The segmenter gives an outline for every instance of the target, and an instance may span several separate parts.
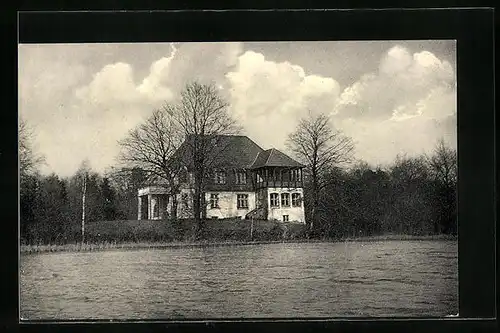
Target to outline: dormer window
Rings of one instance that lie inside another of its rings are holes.
[[[246,176],[246,172],[244,171],[236,171],[236,184],[246,184],[247,181]]]
[[[226,184],[226,172],[224,171],[216,171],[214,175],[214,183],[217,184]]]

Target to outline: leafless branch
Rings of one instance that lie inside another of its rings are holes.
[[[38,154],[33,150],[33,137],[34,135],[32,130],[24,119],[20,119],[18,126],[18,143],[19,163],[19,167],[20,175],[23,176],[28,174],[34,171],[34,169],[44,161],[44,158]]]

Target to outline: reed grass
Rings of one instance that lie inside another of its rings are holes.
[[[388,234],[386,235],[365,236],[357,237],[352,237],[344,238],[343,241],[357,241],[355,242],[364,241],[408,241],[429,240],[435,240],[433,241],[442,240],[456,240],[458,236],[441,234],[433,235],[416,235],[394,234]]]
[[[152,249],[173,248],[205,247],[214,246],[249,245],[285,243],[311,243],[334,242],[364,242],[387,241],[405,241],[446,240],[457,240],[456,236],[446,235],[380,235],[376,236],[356,237],[332,240],[334,239],[297,239],[275,240],[236,241],[235,240],[217,241],[211,241],[207,240],[192,242],[181,241],[163,242],[125,242],[121,243],[113,242],[89,243],[57,244],[37,245],[21,245],[20,250],[21,254],[28,254],[58,252],[86,252],[112,250]]]
[[[132,249],[153,249],[168,248],[191,247],[223,246],[232,245],[244,245],[263,244],[282,243],[282,241],[225,241],[219,242],[199,241],[197,242],[174,242],[160,243],[156,242],[118,243],[109,242],[99,243],[88,243],[66,244],[57,245],[53,244],[41,245],[20,245],[20,252],[23,254],[46,253],[55,252],[82,252],[101,251],[119,249],[119,250]]]

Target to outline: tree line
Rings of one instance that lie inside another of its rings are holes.
[[[322,177],[325,184],[319,192],[317,206],[312,202],[314,196],[310,194],[315,185],[310,181],[306,182],[305,195],[306,219],[314,223],[310,225],[312,236],[322,238],[339,238],[391,234],[421,235],[444,234],[457,235],[456,167],[456,158],[453,150],[440,141],[431,156],[400,156],[390,165],[385,168],[374,167],[362,162],[349,169],[343,169],[336,167],[329,168]]]
[[[42,244],[47,243],[54,244],[82,241],[81,226],[83,206],[82,199],[85,185],[85,222],[90,223],[100,221],[125,220],[135,219],[137,215],[137,190],[141,185],[143,178],[141,170],[101,175],[88,167],[88,163],[84,161],[78,171],[72,177],[60,177],[56,174],[44,175],[36,172],[22,176],[20,180],[20,235],[22,243],[31,244]]]
[[[330,118],[321,113],[301,119],[297,127],[289,136],[287,144],[296,157],[306,165],[305,198],[306,220],[309,226],[310,236],[324,238],[339,238],[393,233],[419,235],[442,234],[457,234],[457,158],[456,151],[446,145],[443,139],[437,142],[431,155],[410,156],[398,155],[394,162],[384,168],[371,166],[364,162],[354,163],[353,153],[355,148],[352,138],[346,136],[334,127]]]
[[[83,161],[79,169],[71,177],[60,177],[55,174],[43,175],[38,172],[38,166],[44,161],[32,148],[32,133],[22,119],[19,126],[20,198],[20,236],[24,243],[61,243],[81,240],[82,198],[85,192],[85,221],[129,220],[137,218],[137,190],[144,182],[162,180],[174,195],[179,189],[178,177],[182,164],[175,154],[182,144],[186,145],[194,178],[193,215],[195,219],[194,227],[198,238],[203,238],[204,220],[204,189],[206,176],[216,161],[212,156],[218,135],[239,134],[241,128],[228,112],[228,105],[213,85],[204,85],[196,82],[186,86],[179,99],[153,112],[152,116],[132,130],[119,142],[120,153],[116,166],[103,174],[93,171],[87,161]],[[355,145],[351,139],[335,128],[328,116],[320,113],[302,118],[296,129],[291,133],[287,142],[290,152],[305,165],[304,200],[310,238],[335,238],[392,233],[411,234],[457,234],[456,201],[457,169],[456,152],[440,140],[431,155],[413,156],[400,156],[390,165],[383,168],[371,166],[364,162],[354,163]]]

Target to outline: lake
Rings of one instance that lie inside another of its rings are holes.
[[[381,241],[377,242],[293,243],[192,248],[171,248],[148,250],[115,250],[96,252],[33,254],[20,256],[20,310],[22,319],[186,319],[298,317],[389,316],[442,316],[458,313],[457,241]]]

